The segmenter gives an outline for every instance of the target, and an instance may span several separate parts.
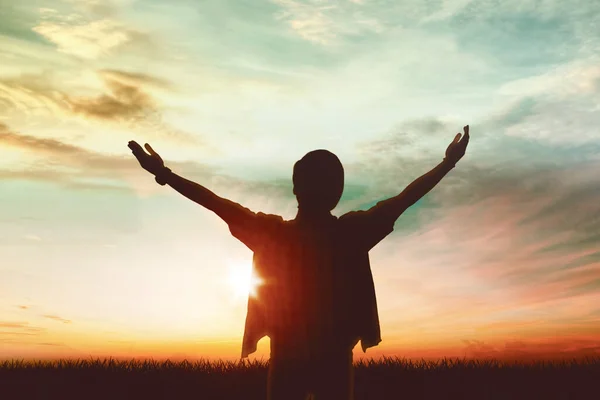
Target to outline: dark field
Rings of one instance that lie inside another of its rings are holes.
[[[0,399],[225,399],[265,399],[267,362],[199,362],[118,361],[109,359],[47,362],[30,362],[14,361],[0,362]],[[358,361],[355,370],[355,400],[373,399],[600,399],[600,358],[555,362],[541,362],[525,364],[505,363],[492,360],[480,361],[446,359],[436,362],[414,362],[393,358],[387,358],[380,361]]]

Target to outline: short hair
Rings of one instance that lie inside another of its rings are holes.
[[[309,152],[294,164],[293,175],[294,192],[298,200],[299,205],[314,208],[325,208],[329,211],[333,210],[338,203],[342,195],[344,186],[344,170],[341,162],[336,155],[326,150],[320,149]]]

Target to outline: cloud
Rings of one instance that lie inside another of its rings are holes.
[[[86,60],[95,60],[129,44],[137,42],[147,43],[149,39],[147,35],[129,27],[118,21],[109,17],[99,17],[87,18],[80,14],[72,13],[64,15],[51,9],[46,9],[40,13],[42,20],[31,29],[56,45],[59,52],[71,55]],[[111,7],[100,8],[96,6],[91,14],[98,13],[106,15],[111,15]]]
[[[0,321],[0,338],[4,339],[5,338],[11,339],[15,337],[22,337],[39,336],[47,330],[40,327],[31,326],[26,322],[16,322]]]
[[[124,84],[135,86],[152,86],[163,89],[171,89],[173,88],[172,84],[168,80],[147,74],[137,72],[133,72],[111,69],[99,70],[100,75],[104,76],[106,79],[119,81]]]
[[[593,315],[600,291],[600,253],[597,248],[600,228],[600,183],[595,172],[600,167],[598,163],[583,162],[566,168],[530,169],[525,168],[481,169],[477,175],[466,169],[460,179],[444,181],[428,195],[425,207],[416,206],[400,218],[396,225],[397,232],[381,250],[390,261],[383,261],[386,278],[378,288],[385,298],[392,299],[389,324],[396,326],[408,324],[415,329],[423,329],[428,332],[474,330],[486,335],[492,332],[518,334],[531,331],[563,330],[584,331],[598,325],[599,314]],[[414,282],[402,295],[398,295],[399,280]],[[573,319],[567,323],[562,320],[568,317]],[[398,265],[411,266],[399,270]],[[451,174],[461,171],[460,165]],[[503,328],[494,322],[506,323]],[[408,222],[416,218],[416,224]]]
[[[329,44],[337,35],[334,31],[333,26],[334,24],[332,18],[328,15],[328,11],[336,7],[329,5],[318,5],[318,3],[297,1],[293,0],[274,0],[275,3],[281,6],[283,10],[276,14],[276,18],[280,20],[287,20],[291,28],[303,38],[307,40],[322,44]]]
[[[75,188],[79,185],[86,188],[99,185],[107,187],[107,182],[86,182],[85,179],[104,178],[118,178],[126,174],[137,171],[136,160],[130,157],[106,155],[50,138],[43,138],[17,133],[11,130],[0,122],[0,143],[6,146],[16,147],[31,153],[46,160],[42,168],[29,168],[25,170],[0,170],[0,178],[7,179],[28,179],[40,181],[51,181]]]
[[[457,121],[453,119],[429,118],[421,118],[402,121],[392,128],[390,133],[376,139],[360,142],[356,144],[358,158],[355,162],[345,164],[347,175],[353,179],[353,183],[369,186],[363,196],[356,197],[349,206],[353,207],[376,201],[388,196],[396,195],[413,180],[422,175],[442,161],[447,147],[458,132],[462,132],[463,121]],[[481,137],[476,125],[471,125],[472,137],[466,159],[471,156],[472,148]],[[467,163],[460,168],[471,170],[478,168],[476,164]]]
[[[107,54],[110,50],[123,44],[130,40],[129,33],[125,30],[116,22],[109,20],[102,20],[86,23],[81,23],[74,25],[64,25],[53,22],[44,21],[32,29],[57,45],[59,51],[79,57],[87,59],[95,59],[103,55]]]
[[[372,154],[381,159],[388,159],[392,156],[409,156],[413,158],[432,158],[433,152],[438,149],[432,148],[432,144],[437,145],[444,138],[449,144],[453,139],[456,132],[462,132],[462,128],[458,121],[444,120],[437,118],[421,118],[419,119],[405,120],[392,129],[393,132],[386,137],[360,144],[359,150],[362,155]]]
[[[44,138],[18,133],[11,130],[5,125],[0,122],[0,143],[5,146],[15,147],[26,151],[37,157],[41,157],[44,162],[40,167],[21,169],[0,170],[0,179],[19,179],[58,183],[66,187],[77,189],[87,189],[92,188],[103,189],[124,190],[123,185],[116,182],[125,175],[137,172],[135,159],[120,156],[106,155],[50,138]],[[107,183],[106,179],[110,179],[114,184]],[[105,179],[99,182],[93,179]]]
[[[432,13],[423,18],[423,22],[428,22],[447,19],[453,17],[466,8],[474,0],[446,0],[440,4],[440,8],[436,10]]]
[[[41,138],[17,133],[10,130],[9,127],[2,123],[0,123],[0,138],[3,144],[23,148],[37,153],[58,155],[65,156],[71,156],[73,155],[86,157],[91,155],[89,152],[79,147],[67,144],[58,140],[50,138]]]
[[[24,236],[24,239],[31,241],[35,241],[37,242],[43,240],[39,236],[31,234],[28,234]]]
[[[593,19],[598,10],[598,6],[585,0],[578,0],[571,6],[555,0],[541,2],[533,0],[506,0],[502,2],[465,0],[447,0],[418,8],[418,23],[442,22],[454,19],[459,19],[473,21],[489,21],[509,15],[513,17],[532,16],[541,21],[551,21],[563,18],[571,20],[575,23],[579,22],[584,25],[588,18]]]
[[[497,346],[491,345],[479,340],[462,340],[465,345],[463,351],[466,357],[479,359],[492,358],[503,360],[513,360],[517,361],[534,360],[547,360],[559,358],[563,358],[568,359],[595,356],[600,355],[600,341],[589,339],[557,339],[545,341],[521,340],[507,341],[503,345]]]
[[[552,96],[556,98],[562,98],[574,95],[597,94],[600,90],[600,59],[596,58],[591,59],[577,60],[572,62],[547,69],[543,73],[510,81],[502,85],[499,89],[499,94],[506,95],[516,95],[521,97],[541,95]]]
[[[39,167],[22,169],[0,170],[0,179],[16,179],[29,180],[59,184],[66,188],[78,190],[84,189],[129,191],[133,188],[141,193],[150,192],[158,188],[152,177],[142,169],[133,155],[121,156],[104,154],[51,138],[42,138],[15,132],[0,122],[0,144],[18,148],[41,158],[42,162]],[[258,197],[262,200],[267,197],[276,202],[282,199],[293,200],[291,193],[291,183],[287,181],[249,181],[225,174],[212,167],[199,163],[188,161],[171,161],[164,156],[165,163],[177,173],[189,179],[196,180],[218,191],[221,196],[237,198],[244,198],[251,194],[255,195],[253,200],[246,202],[246,206],[258,205]],[[139,178],[145,175],[142,183]]]
[[[295,33],[308,41],[323,45],[337,44],[347,37],[366,33],[401,32],[406,29],[451,31],[453,35],[460,38],[461,45],[472,46],[487,53],[497,61],[518,53],[528,57],[521,50],[532,52],[532,46],[507,46],[506,39],[534,45],[534,52],[564,56],[564,49],[576,49],[586,54],[595,54],[599,44],[597,28],[594,23],[599,9],[595,3],[582,0],[571,6],[558,1],[510,0],[499,3],[494,1],[448,0],[437,2],[392,2],[381,0],[362,1],[284,0],[270,0],[282,9],[275,15],[277,19],[286,21]],[[483,39],[487,39],[485,45],[488,49],[480,47]],[[548,37],[554,42],[548,47]],[[512,26],[506,30],[507,22]],[[530,33],[525,37],[524,30]]]
[[[513,100],[508,108],[489,120],[491,128],[500,128],[502,133],[509,136],[534,140],[549,145],[568,147],[596,144],[600,143],[600,134],[596,128],[600,123],[600,113],[597,108],[600,101],[600,59],[596,58],[591,60],[573,62],[550,70],[541,74],[508,82],[500,88],[499,93]]]
[[[544,108],[549,106],[543,99],[534,96],[518,98],[474,121],[459,120],[453,117],[429,117],[400,121],[388,134],[373,140],[357,143],[358,160],[345,166],[349,174],[360,178],[362,182],[370,182],[370,186],[379,190],[382,196],[395,194],[409,183],[435,166],[443,159],[447,147],[457,133],[462,133],[462,126],[467,122],[471,129],[471,140],[465,157],[460,164],[444,181],[443,187],[450,188],[488,174],[501,180],[504,171],[518,181],[517,175],[521,172],[536,173],[546,168],[555,171],[585,162],[592,162],[600,150],[600,137],[592,127],[596,125],[594,121],[600,114],[589,112],[589,119],[576,120],[577,114],[564,102],[565,108],[561,110],[558,102],[551,111]],[[561,121],[564,116],[564,123],[572,122],[571,129],[561,131],[559,124],[552,125],[549,121]],[[489,187],[483,178],[477,185],[481,187]],[[527,126],[533,136],[522,134]],[[369,202],[376,199],[371,198],[362,201]]]
[[[118,11],[117,3],[113,0],[61,0],[70,4],[78,11],[86,15],[94,17],[114,17]]]
[[[105,83],[108,93],[96,97],[70,96],[66,96],[65,100],[71,112],[89,117],[107,120],[147,120],[156,118],[158,112],[154,103],[150,96],[138,87],[133,85],[124,83],[118,80],[106,78]]]
[[[9,78],[0,79],[0,110],[10,114],[20,112],[28,116],[37,116],[48,115],[60,118],[76,114],[86,119],[121,125],[136,129],[142,129],[146,132],[155,132],[187,144],[196,145],[200,142],[198,138],[173,127],[164,121],[160,105],[154,96],[150,94],[149,89],[171,90],[172,86],[167,80],[138,72],[105,69],[97,72],[104,93],[92,95],[76,95],[57,88],[53,83],[52,77],[46,74],[36,75],[25,75]]]
[[[0,328],[22,328],[26,327],[27,323],[17,322],[0,322]]]
[[[592,100],[586,97],[564,101],[541,101],[532,108],[530,116],[524,118],[522,122],[515,124],[507,129],[506,133],[511,136],[533,139],[541,142],[562,145],[578,145],[600,141],[600,132],[593,128],[600,125],[600,113]]]
[[[28,152],[39,160],[35,166],[27,165],[21,168],[0,169],[0,180],[24,180],[53,183],[72,190],[93,190],[131,193],[133,189],[140,194],[148,193],[157,190],[157,186],[150,177],[140,181],[143,171],[133,156],[120,156],[103,154],[51,138],[43,138],[17,133],[0,124],[0,144],[15,147]],[[184,163],[168,163],[175,169],[184,173],[208,171],[206,167]]]
[[[287,22],[292,30],[305,40],[323,45],[335,44],[341,37],[369,32],[382,33],[385,28],[377,18],[370,16],[366,16],[362,10],[358,12],[348,5],[362,6],[364,1],[352,1],[345,6],[339,3],[324,2],[317,0],[270,0],[282,8],[275,15],[275,19]]]
[[[52,113],[60,111],[103,120],[120,121],[142,120],[156,118],[158,111],[154,100],[140,85],[147,83],[154,84],[163,80],[140,74],[111,70],[98,72],[107,92],[96,96],[79,96],[68,94],[53,87],[50,77],[42,75],[25,75],[13,78],[5,78],[0,81],[0,90],[2,90],[2,99],[6,108],[12,107],[26,111],[44,108]]]
[[[72,321],[67,319],[65,319],[56,315],[51,315],[45,314],[47,315],[42,315],[42,317],[56,321],[66,324],[68,324],[72,323]]]
[[[46,74],[23,74],[17,77],[0,79],[0,111],[4,114],[8,115],[19,112],[23,113],[29,116],[34,116],[42,114],[56,115],[61,116],[64,110],[67,105],[64,101],[64,94],[58,91],[49,84],[50,77]]]
[[[382,309],[382,323],[398,335],[423,335],[437,338],[441,331],[451,335],[466,331],[475,332],[483,337],[503,334],[520,335],[551,330],[581,333],[597,328],[600,315],[595,305],[600,298],[600,252],[597,248],[600,229],[600,162],[593,157],[599,146],[561,146],[505,135],[508,128],[523,121],[534,108],[537,100],[527,99],[471,125],[472,138],[466,157],[428,194],[398,219],[394,233],[377,248],[378,265],[374,270],[379,296],[388,302]],[[433,118],[403,121],[386,137],[361,144],[359,161],[349,166],[350,174],[357,175],[370,187],[349,205],[361,208],[398,193],[413,180],[435,166],[443,157],[444,151],[460,124],[452,120]]]

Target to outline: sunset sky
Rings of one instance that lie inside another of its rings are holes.
[[[593,0],[447,0],[425,1],[369,0],[0,0],[0,358],[86,357],[90,356],[235,358],[240,356],[246,305],[243,282],[250,270],[252,252],[231,236],[225,222],[167,187],[159,187],[129,152],[127,141],[149,142],[175,172],[251,209],[293,218],[297,207],[290,183],[293,163],[310,150],[324,148],[337,154],[346,167],[346,191],[334,214],[370,207],[375,202],[398,193],[409,183],[438,164],[454,135],[469,123],[472,137],[465,158],[432,192],[400,217],[393,232],[370,253],[382,327],[382,344],[363,353],[357,346],[355,356],[439,357],[600,354],[600,2]],[[267,338],[252,357],[269,357]]]

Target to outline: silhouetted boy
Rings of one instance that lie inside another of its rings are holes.
[[[395,221],[404,211],[432,189],[456,164],[464,156],[469,139],[469,127],[465,126],[462,141],[460,132],[447,149],[444,160],[431,171],[417,179],[396,196],[378,203],[367,211],[350,212],[338,218],[330,214],[342,196],[344,182],[344,170],[338,158],[326,150],[311,151],[296,163],[293,170],[293,190],[298,202],[298,212],[294,220],[287,221],[279,216],[253,212],[232,201],[220,197],[204,187],[179,176],[166,167],[158,154],[146,143],[147,154],[138,143],[131,141],[129,146],[143,168],[152,173],[159,184],[167,184],[183,195],[217,214],[228,224],[232,234],[254,252],[253,265],[256,273],[265,282],[257,288],[257,297],[249,296],[242,350],[243,358],[256,351],[258,341],[266,335],[272,340],[268,385],[268,398],[272,400],[301,400],[311,391],[317,400],[347,400],[353,397],[352,349],[360,340],[363,351],[378,344],[381,340],[375,293],[367,252],[392,231]]]

